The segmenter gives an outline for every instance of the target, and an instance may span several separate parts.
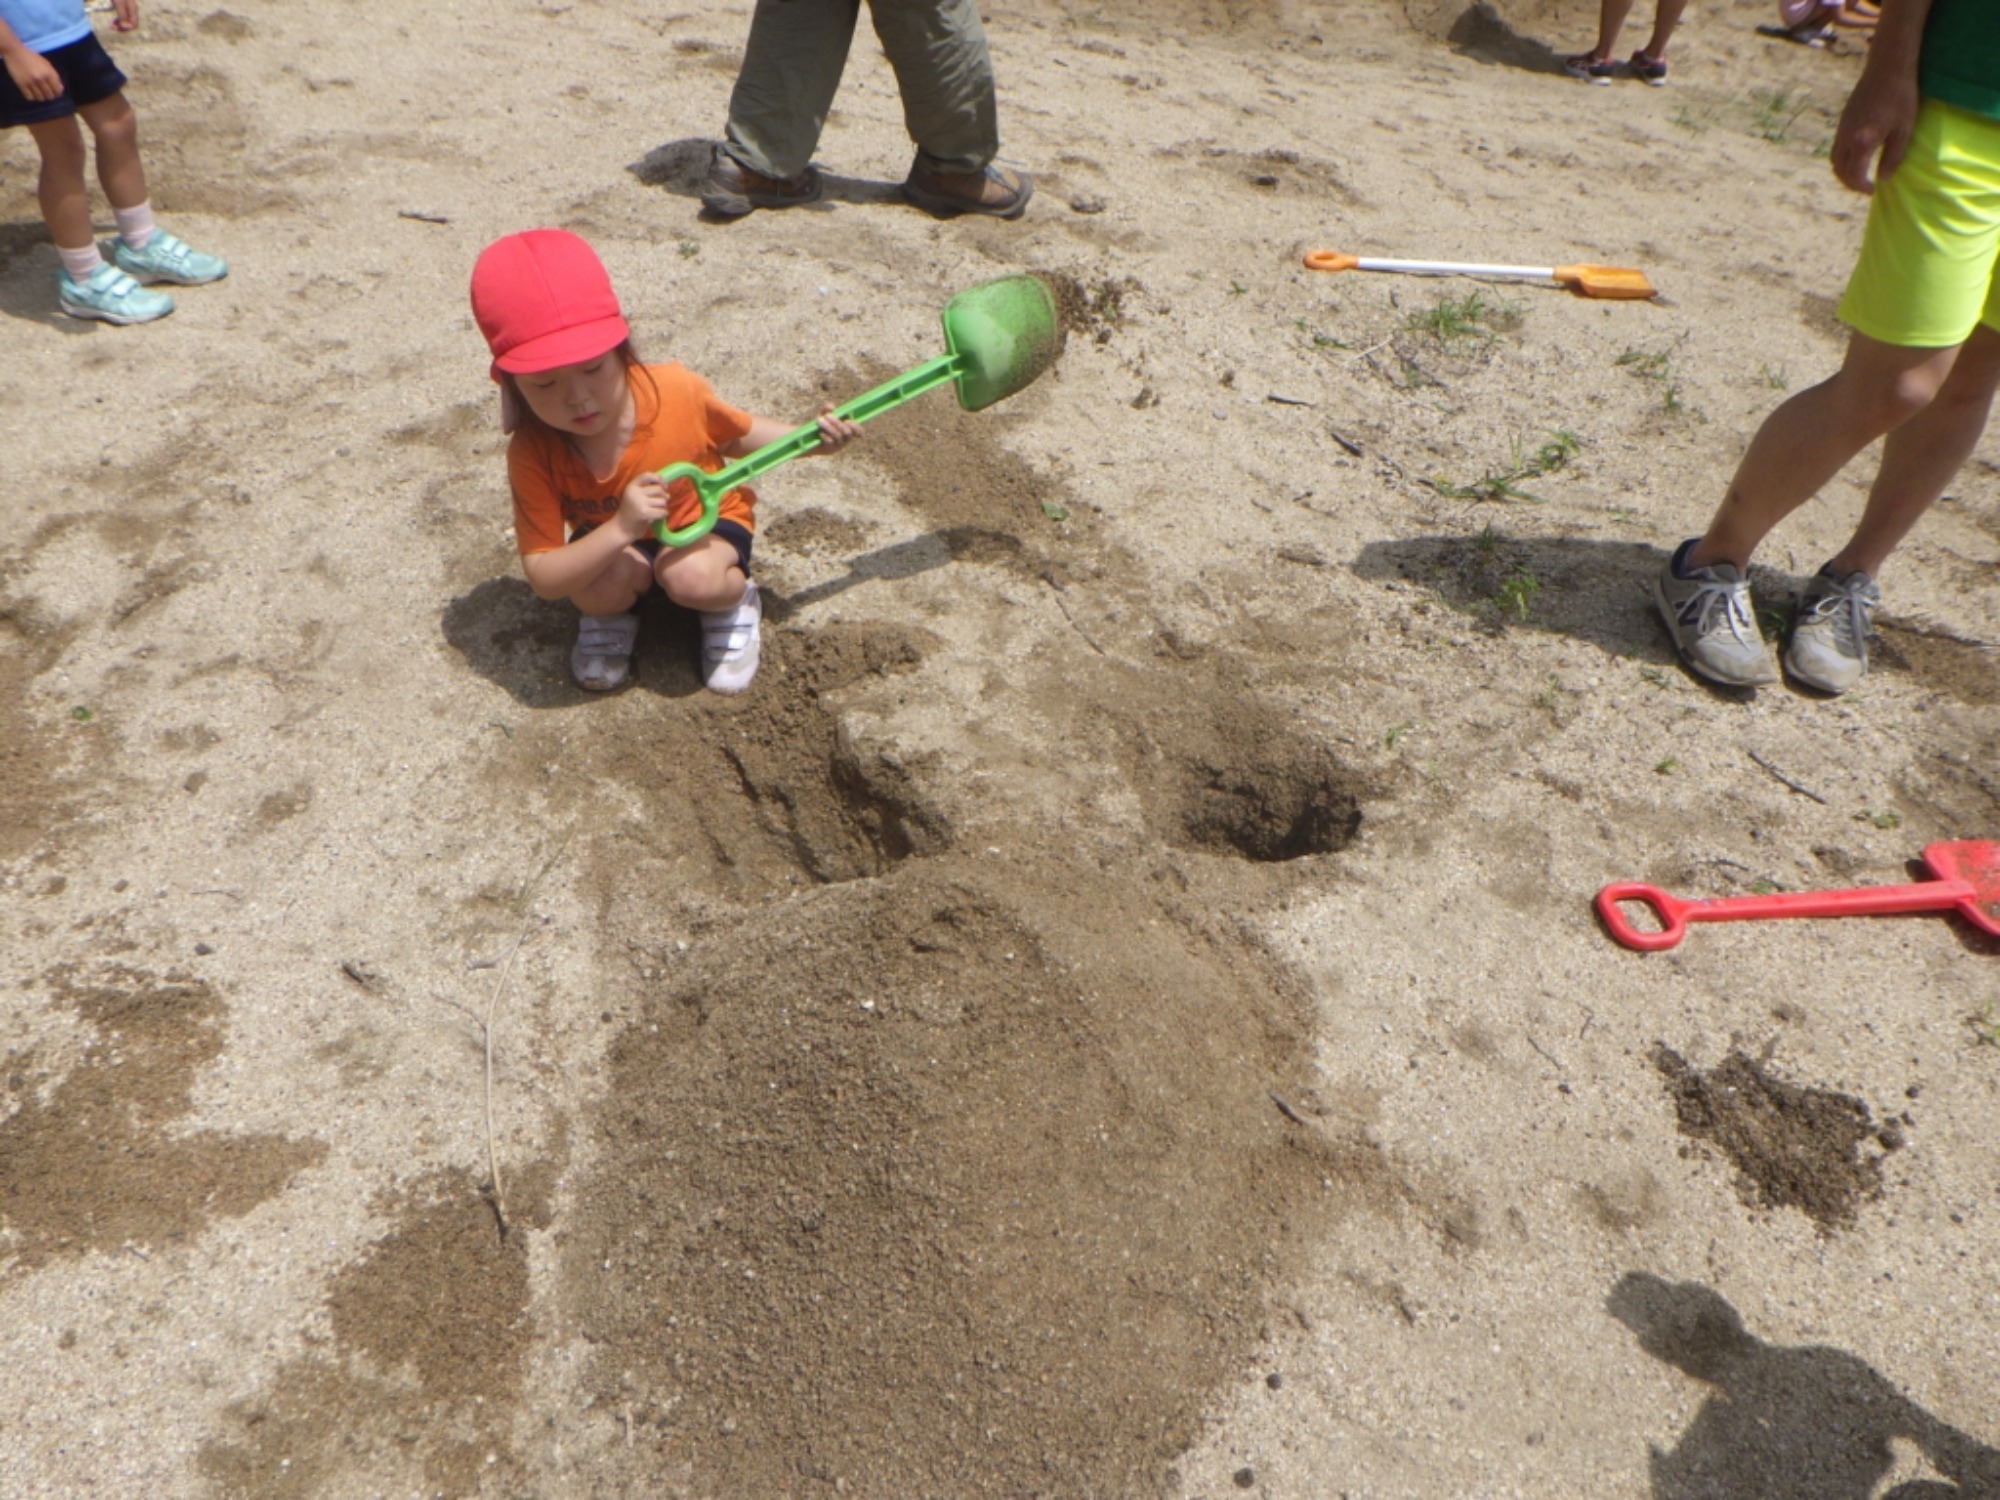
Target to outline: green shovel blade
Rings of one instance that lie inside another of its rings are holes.
[[[1060,353],[1064,337],[1049,288],[1038,277],[1016,274],[969,288],[952,298],[941,315],[947,351],[836,407],[833,415],[859,425],[947,381],[953,381],[961,408],[978,411],[1031,384]],[[685,546],[711,531],[727,492],[820,445],[818,421],[802,425],[769,444],[710,473],[690,463],[676,463],[658,471],[664,481],[690,480],[702,505],[702,515],[678,530],[657,522],[654,534],[669,547]]]

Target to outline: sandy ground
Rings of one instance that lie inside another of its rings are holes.
[[[1585,4],[1003,3],[989,11],[1009,158],[1039,174],[1024,221],[939,223],[895,201],[908,153],[891,74],[866,40],[822,141],[823,206],[711,225],[691,195],[742,46],[741,5],[158,3],[120,40],[163,219],[234,266],[161,325],[121,330],[56,317],[27,139],[0,137],[0,889],[0,1496],[1814,1496],[2000,1496],[2000,946],[1944,916],[1699,927],[1671,954],[1624,952],[1591,916],[1599,885],[1638,877],[1690,896],[1900,881],[1928,841],[2000,835],[2000,441],[1991,437],[1891,568],[1876,672],[1849,698],[1711,692],[1678,667],[1644,593],[1667,548],[1701,525],[1763,413],[1838,360],[1832,309],[1863,218],[1822,155],[1858,60],[1757,37],[1767,5],[1696,1],[1664,89],[1578,87],[1552,61],[1589,39]],[[512,560],[496,412],[464,284],[484,242],[535,223],[582,231],[610,264],[645,354],[684,360],[737,402],[790,419],[938,352],[943,301],[994,274],[1039,272],[1063,290],[1069,348],[1032,388],[976,416],[937,393],[880,419],[849,453],[766,478],[758,559],[771,603],[763,677],[741,701],[701,692],[686,620],[650,613],[632,688],[590,700],[567,684],[568,614],[531,599]],[[1313,246],[1400,257],[1643,264],[1662,299],[1602,304],[1539,288],[1307,272]],[[1866,458],[1772,537],[1755,582],[1770,611],[1845,535],[1873,469]]]

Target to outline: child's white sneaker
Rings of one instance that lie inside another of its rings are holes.
[[[582,615],[570,662],[572,673],[579,686],[590,691],[607,691],[621,686],[627,680],[638,627],[638,615],[633,612],[610,615]]]
[[[701,612],[703,681],[710,690],[727,694],[741,693],[751,684],[759,667],[761,606],[757,583],[749,580],[738,603],[729,609]]]

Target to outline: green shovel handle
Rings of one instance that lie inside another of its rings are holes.
[[[679,462],[658,471],[658,476],[670,485],[683,477],[693,482],[702,506],[702,514],[684,528],[670,529],[664,519],[654,524],[654,534],[665,546],[677,548],[686,546],[710,532],[718,520],[721,500],[731,486],[710,483],[711,479],[719,479],[731,472],[727,467],[713,476],[691,463]]]
[[[655,524],[654,535],[668,547],[684,547],[714,529],[723,496],[774,467],[811,451],[822,442],[816,418],[753,452],[709,473],[690,463],[676,463],[658,471],[660,478],[670,484],[685,478],[693,484],[702,505],[702,515],[676,531],[662,521]],[[832,416],[860,424],[959,375],[963,360],[955,353],[935,357],[836,407]]]

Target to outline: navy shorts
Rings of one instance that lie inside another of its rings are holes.
[[[747,578],[751,573],[752,533],[739,522],[726,518],[720,518],[714,524],[711,534],[731,545],[736,552],[738,565]],[[655,538],[648,537],[632,544],[650,561],[656,558],[665,545]],[[574,542],[595,528],[587,527],[571,532],[569,541]]]
[[[0,67],[0,128],[40,123],[72,116],[80,107],[91,105],[118,93],[129,81],[100,43],[94,34],[42,54],[58,73],[65,90],[52,100],[27,100],[6,70]]]

